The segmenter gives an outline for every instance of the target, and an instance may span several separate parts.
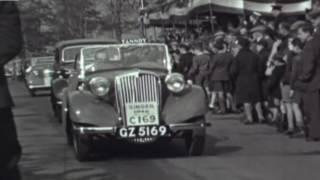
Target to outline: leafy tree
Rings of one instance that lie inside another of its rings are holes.
[[[86,37],[88,31],[92,31],[101,20],[99,16],[99,12],[95,9],[95,0],[54,0],[56,1],[48,0],[29,0],[19,2],[24,35],[25,39],[25,45],[27,50],[33,52],[43,52],[46,46],[55,44],[58,41],[69,39],[80,38]],[[98,22],[89,24],[88,20]]]
[[[41,30],[44,24],[56,23],[53,21],[55,20],[52,15],[52,9],[50,8],[50,4],[45,4],[41,1],[37,0],[29,0],[27,1],[21,1],[19,4],[21,13],[22,29],[24,33],[25,45],[27,50],[33,52],[39,52],[43,51],[43,47],[45,47],[49,43],[53,41],[55,41],[56,37],[50,32],[42,33]]]
[[[100,13],[96,10],[95,1],[96,0],[56,0],[57,4],[60,8],[59,14],[64,16],[59,20],[61,20],[60,24],[61,26],[59,29],[63,39],[83,38],[86,37],[88,29],[88,22],[90,21],[94,21],[99,22],[100,20],[99,15]]]
[[[123,32],[139,28],[139,24],[138,20],[139,14],[139,9],[141,5],[141,0],[106,0],[103,2],[105,6],[109,11],[109,13],[104,17],[111,17],[111,23],[106,24],[112,28],[117,39],[121,41]]]

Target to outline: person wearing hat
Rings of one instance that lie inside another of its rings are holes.
[[[272,10],[271,14],[272,13],[275,24],[275,29],[278,29],[279,23],[283,21],[285,21],[282,14],[282,6],[277,4],[276,4],[272,6]]]
[[[259,25],[254,27],[250,30],[250,32],[252,35],[253,40],[255,41],[259,41],[264,38],[264,34],[266,30],[266,27],[263,25]]]
[[[193,79],[191,79],[195,81],[195,84],[202,86],[204,89],[205,87],[205,82],[207,78],[208,72],[209,74],[208,70],[210,59],[209,53],[208,55],[206,52],[206,50],[203,42],[198,42],[194,45],[193,50],[194,54],[191,67],[189,73],[188,72],[188,77],[193,77]]]
[[[300,73],[298,77],[299,83],[303,85],[303,108],[305,112],[307,119],[307,140],[320,140],[320,32],[318,31],[314,33],[314,28],[310,25],[304,25],[299,27],[297,31],[297,36],[305,45],[301,54],[302,64],[302,68]]]
[[[272,14],[274,17],[278,17],[282,15],[281,12],[282,14],[282,6],[277,4],[273,5],[272,6]]]
[[[211,101],[209,107],[212,108],[214,107],[215,97],[218,97],[219,108],[219,112],[224,113],[226,112],[225,96],[227,91],[227,87],[230,79],[229,73],[229,69],[233,58],[231,54],[227,51],[228,45],[223,39],[219,39],[214,45],[214,46],[217,51],[217,53],[213,56],[211,61],[210,62],[209,70],[210,74],[209,73],[210,91],[212,92]]]
[[[179,46],[180,55],[179,60],[179,64],[178,71],[181,73],[188,79],[188,73],[192,65],[192,60],[194,55],[192,54],[190,50],[190,46],[186,45],[187,44],[183,44]]]
[[[250,31],[251,35],[251,48],[255,53],[256,47],[258,42],[264,39],[264,38],[266,27],[262,25],[257,26],[253,27]]]
[[[262,72],[259,61],[259,57],[255,53],[250,50],[250,42],[247,38],[239,37],[233,45],[232,52],[235,57],[232,63],[230,70],[232,76],[235,81],[235,97],[237,105],[243,105],[245,111],[246,117],[245,124],[250,124],[254,123],[252,111],[254,105],[258,117],[260,122],[264,122],[264,118],[260,101],[261,101],[260,75]]]

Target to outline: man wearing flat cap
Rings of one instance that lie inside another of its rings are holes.
[[[253,27],[250,31],[252,39],[252,43],[253,41],[251,48],[254,52],[256,52],[255,50],[258,43],[258,42],[263,40],[268,42],[268,46],[265,48],[271,48],[271,47],[273,43],[271,39],[267,39],[266,36],[267,27],[263,25],[260,25]]]
[[[22,47],[22,35],[20,27],[20,22],[18,9],[14,1],[0,1],[0,69],[0,144],[0,180],[15,180],[20,179],[17,164],[20,157],[21,151],[20,145],[18,141],[17,136],[15,125],[11,108],[13,106],[13,102],[10,95],[6,78],[4,72],[4,65],[16,56],[20,51]]]
[[[250,32],[252,35],[254,39],[255,40],[259,41],[259,40],[263,39],[265,31],[266,31],[266,27],[263,25],[259,25],[254,27],[250,30]]]

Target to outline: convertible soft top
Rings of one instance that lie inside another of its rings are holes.
[[[97,39],[75,39],[62,41],[58,42],[55,46],[58,50],[59,49],[63,48],[67,46],[77,45],[84,44],[113,44],[118,43],[120,42],[116,40],[111,38],[101,38]]]

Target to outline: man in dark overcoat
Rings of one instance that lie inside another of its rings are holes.
[[[250,47],[250,42],[248,39],[239,37],[236,41],[232,49],[234,54],[235,58],[232,63],[230,70],[231,74],[235,80],[235,95],[237,104],[240,104],[244,106],[244,108],[247,120],[244,122],[247,124],[252,124],[254,121],[252,111],[254,105],[256,110],[259,121],[262,122],[264,121],[261,104],[260,76],[261,72],[261,67],[259,57],[254,53],[250,50],[249,45]]]
[[[297,31],[297,35],[300,40],[306,44],[301,55],[302,61],[302,69],[300,74],[298,78],[303,89],[303,107],[305,114],[307,118],[307,136],[308,140],[320,140],[320,31],[313,31],[319,25],[315,22],[314,27],[309,24],[305,24],[299,27]],[[314,21],[320,17],[320,11],[311,14]]]
[[[16,129],[11,108],[13,106],[13,102],[10,95],[7,82],[4,71],[4,65],[16,56],[20,51],[22,47],[22,35],[20,25],[19,12],[15,2],[11,1],[0,1],[0,144],[0,179],[5,180],[20,179],[18,171],[17,164],[21,154],[21,149],[17,137]]]
[[[299,80],[302,85],[304,93],[303,94],[303,107],[305,114],[307,118],[307,136],[308,140],[320,140],[320,31],[314,32],[314,27],[309,24],[305,24],[299,27],[297,31],[297,35],[300,40],[305,43],[303,51],[301,55],[302,61],[302,69],[299,76]],[[316,18],[320,16],[320,12],[319,12],[312,18]]]

